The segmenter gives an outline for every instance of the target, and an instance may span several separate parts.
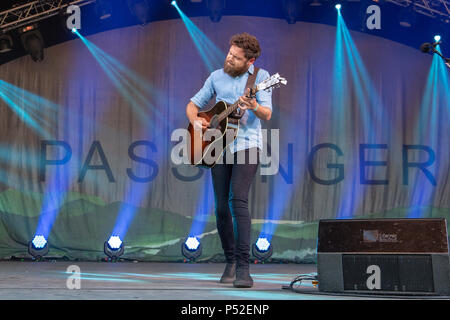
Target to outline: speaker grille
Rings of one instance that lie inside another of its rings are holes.
[[[344,291],[363,291],[375,293],[389,292],[398,293],[433,293],[434,291],[432,260],[430,255],[393,255],[371,254],[344,254],[342,258],[344,287]]]

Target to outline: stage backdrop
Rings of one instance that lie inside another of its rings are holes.
[[[432,57],[412,48],[382,38],[325,25],[305,23],[290,25],[281,20],[253,17],[223,17],[220,23],[213,24],[207,16],[192,19],[199,30],[191,29],[194,40],[181,20],[170,20],[110,31],[71,41],[46,49],[44,63],[34,63],[29,55],[0,66],[2,97],[0,104],[0,183],[0,258],[26,257],[28,243],[38,229],[48,233],[50,256],[94,260],[103,258],[103,244],[115,230],[124,236],[125,248],[124,258],[149,261],[182,261],[180,245],[189,233],[198,234],[204,247],[201,260],[224,261],[215,225],[213,192],[210,171],[171,163],[172,148],[178,143],[171,139],[173,130],[187,127],[185,108],[190,99],[201,87],[212,69],[221,67],[231,35],[245,31],[255,35],[261,43],[262,55],[254,65],[287,78],[288,85],[273,91],[273,117],[262,125],[267,129],[273,164],[279,159],[279,167],[275,174],[263,175],[259,169],[250,192],[249,205],[252,218],[252,242],[263,232],[270,236],[274,247],[273,259],[295,262],[315,262],[318,220],[328,218],[418,217],[450,217],[450,177],[449,173],[450,115],[448,79],[448,73]],[[279,129],[278,153],[276,137],[274,129]]]

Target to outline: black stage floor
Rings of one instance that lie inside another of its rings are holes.
[[[247,289],[237,289],[231,284],[222,284],[218,282],[225,265],[221,263],[168,263],[146,262],[85,262],[56,260],[54,261],[0,261],[0,300],[164,300],[344,300],[393,299],[385,296],[357,296],[324,294],[309,284],[297,288],[301,293],[283,288],[299,275],[317,272],[315,264],[257,264],[249,266],[254,280],[254,287]],[[68,273],[67,270],[79,272],[79,283],[75,273]],[[408,299],[408,297],[393,297],[397,299]],[[449,297],[433,297],[438,300]]]

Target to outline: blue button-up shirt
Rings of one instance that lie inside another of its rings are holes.
[[[236,102],[240,96],[244,95],[245,88],[249,74],[253,74],[254,68],[253,63],[249,68],[247,72],[240,76],[234,78],[225,73],[222,68],[211,73],[200,90],[191,100],[195,105],[201,108],[205,107],[216,93],[216,102],[223,101],[230,105]],[[240,120],[240,124],[237,139],[228,147],[232,153],[249,148],[256,147],[262,150],[262,142],[261,123],[259,118],[251,110],[247,110],[244,115]],[[258,91],[256,94],[256,100],[262,106],[272,109],[272,95],[271,90],[267,91]],[[255,82],[257,84],[269,78],[269,73],[263,69],[259,69]]]

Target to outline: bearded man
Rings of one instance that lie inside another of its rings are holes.
[[[253,286],[253,281],[249,269],[251,218],[248,207],[248,194],[256,173],[259,162],[259,152],[262,148],[261,120],[269,121],[272,114],[272,99],[270,91],[258,91],[255,98],[248,98],[249,89],[246,90],[247,80],[257,71],[255,85],[271,77],[266,70],[254,68],[254,63],[261,53],[259,42],[255,37],[247,33],[241,33],[233,36],[230,40],[230,48],[225,60],[223,68],[211,73],[198,93],[191,99],[186,108],[186,114],[191,124],[201,123],[203,129],[207,129],[210,124],[206,119],[198,116],[198,112],[216,95],[216,101],[224,101],[229,105],[239,100],[239,110],[244,113],[241,119],[237,137],[234,142],[227,147],[225,152],[231,152],[234,162],[218,164],[211,168],[215,200],[215,211],[218,231],[226,261],[226,265],[220,283],[233,283],[234,287],[241,288],[248,288]],[[250,159],[252,153],[256,153],[256,163],[243,163],[236,159]]]

